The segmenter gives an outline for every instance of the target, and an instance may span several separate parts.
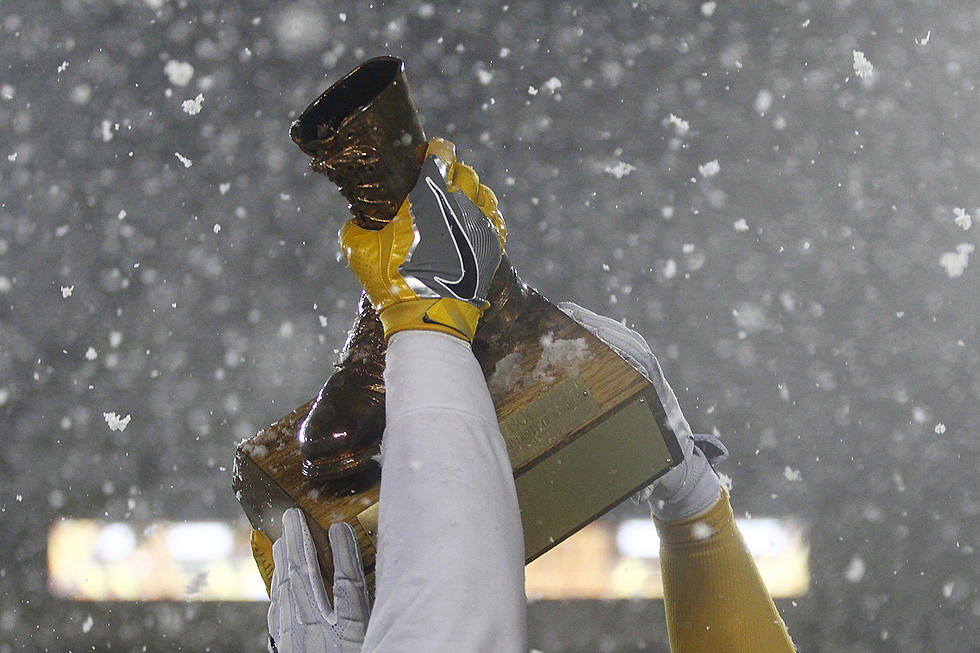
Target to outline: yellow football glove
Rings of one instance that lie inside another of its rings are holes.
[[[499,264],[506,237],[506,228],[492,191],[481,183],[473,169],[456,160],[454,144],[439,138],[430,141],[418,181],[391,222],[379,230],[362,229],[352,219],[342,227],[339,235],[344,254],[378,313],[387,338],[400,330],[419,329],[441,331],[472,342],[479,318],[488,306],[487,293],[491,279]]]

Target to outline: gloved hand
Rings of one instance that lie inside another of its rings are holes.
[[[635,331],[610,318],[602,316],[571,302],[558,303],[558,308],[612,348],[652,383],[664,408],[669,423],[678,439],[684,458],[679,464],[637,494],[635,501],[650,501],[652,512],[661,518],[676,518],[676,510],[696,512],[708,507],[717,499],[719,484],[702,479],[706,474],[715,475],[709,464],[727,457],[727,449],[715,435],[693,434],[672,390],[666,380],[659,363],[644,338]]]
[[[380,317],[387,338],[396,332],[407,329],[425,329],[443,332],[472,342],[478,320],[489,304],[486,299],[490,281],[499,263],[506,236],[506,229],[493,192],[481,183],[473,169],[456,160],[454,145],[435,137],[430,142],[418,180],[392,221],[380,230],[363,229],[351,220],[340,229],[340,241],[344,254]]]
[[[271,603],[268,611],[269,653],[356,653],[360,651],[364,640],[370,610],[361,558],[353,528],[345,523],[332,524],[328,532],[334,566],[334,607],[329,603],[320,572],[313,541],[301,509],[291,508],[282,517],[283,535],[273,544],[274,571],[271,582]]]

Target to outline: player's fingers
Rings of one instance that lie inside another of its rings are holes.
[[[335,618],[325,591],[317,559],[315,546],[302,511],[298,508],[293,508],[286,511],[283,516],[283,535],[280,539],[285,545],[290,583],[295,584],[292,594],[298,605],[299,610],[303,615],[303,623],[308,623],[320,619],[333,622]],[[279,570],[280,562],[276,559],[276,569]]]
[[[369,606],[363,565],[354,529],[348,523],[335,523],[329,528],[328,535],[333,553],[334,571],[334,587],[335,609],[339,623],[344,627],[344,638],[348,641],[363,641],[369,614]]]
[[[637,333],[611,318],[603,316],[571,302],[560,302],[558,308],[616,351],[649,379],[658,373],[657,364],[645,339]]]

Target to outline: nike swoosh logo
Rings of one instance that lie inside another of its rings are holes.
[[[448,280],[438,276],[432,277],[459,299],[466,301],[474,299],[479,283],[480,276],[475,252],[471,243],[464,230],[459,217],[453,209],[444,193],[431,178],[425,177],[426,183],[437,199],[444,220],[448,228],[456,249],[462,272],[457,280]]]

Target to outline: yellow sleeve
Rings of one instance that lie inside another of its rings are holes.
[[[723,489],[721,498],[711,507],[697,515],[669,522],[654,519],[661,538],[661,563],[664,586],[666,620],[672,653],[791,653],[796,649],[735,523],[727,492]]]

